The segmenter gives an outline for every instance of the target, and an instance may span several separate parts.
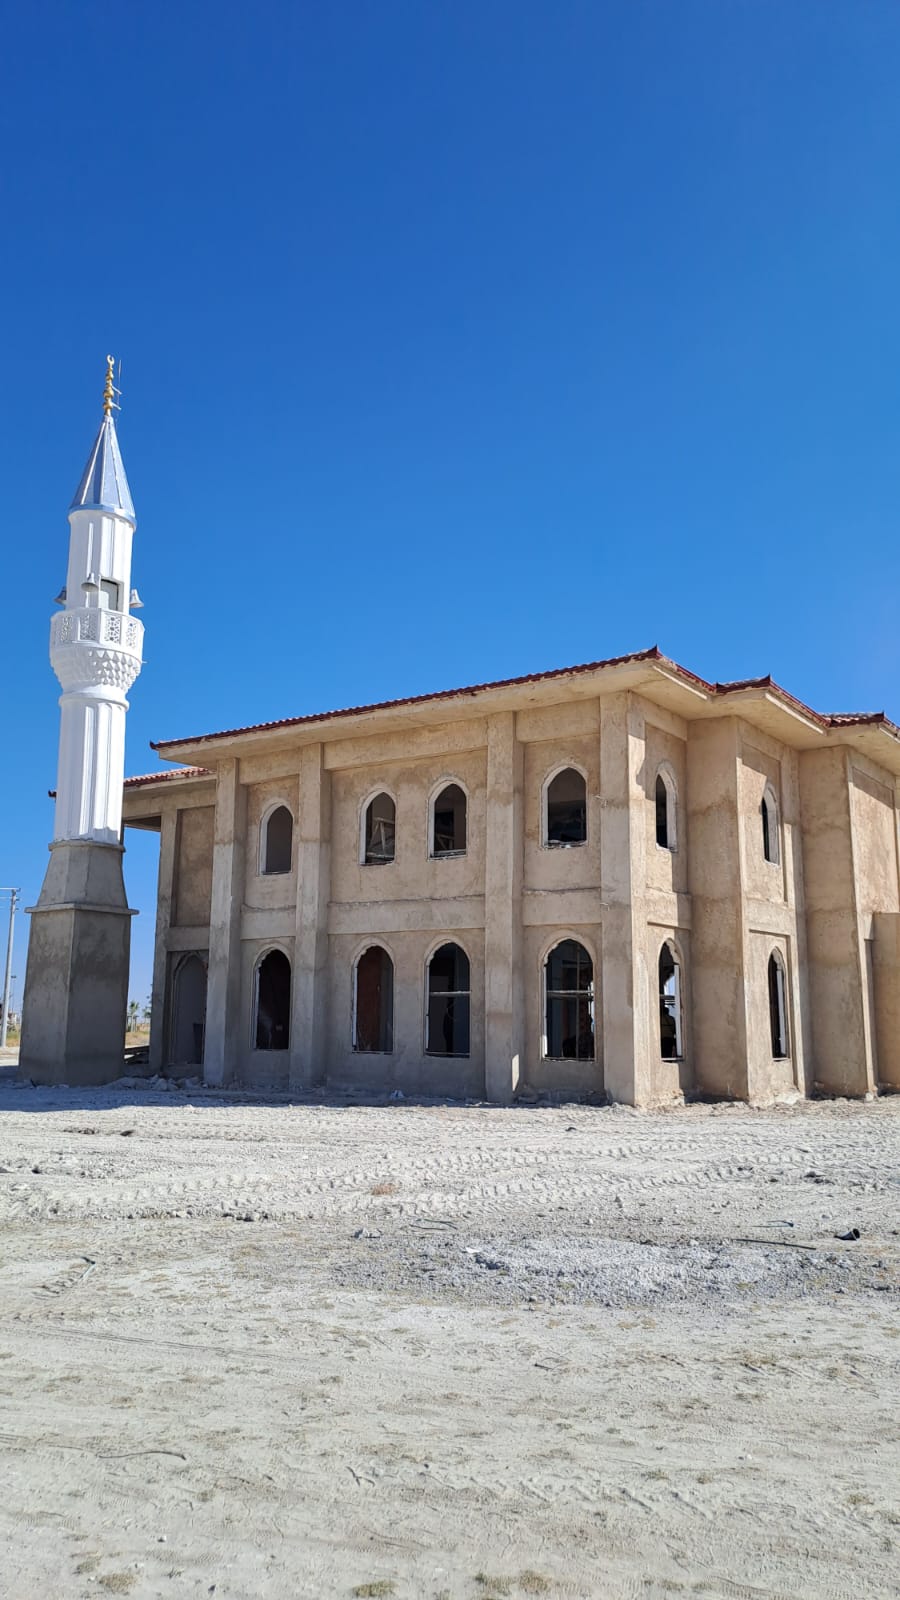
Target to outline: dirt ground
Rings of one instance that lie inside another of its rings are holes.
[[[0,1587],[3,1597],[397,1597],[417,1600],[496,1600],[500,1597],[868,1597],[896,1595],[900,1570],[900,1097],[865,1105],[825,1103],[766,1111],[699,1106],[650,1116],[617,1108],[245,1103],[204,1094],[43,1090],[13,1084],[0,1083]]]

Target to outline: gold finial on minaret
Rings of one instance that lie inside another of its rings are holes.
[[[114,396],[115,392],[113,381],[114,356],[106,355],[107,369],[103,399],[104,417],[111,417],[115,404]]]

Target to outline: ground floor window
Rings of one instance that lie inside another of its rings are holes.
[[[467,1056],[470,1050],[470,964],[466,954],[457,944],[449,943],[440,947],[430,959],[427,976],[426,1051],[429,1055],[446,1055]]]
[[[781,955],[776,951],[771,954],[768,965],[768,982],[772,1058],[783,1059],[789,1055],[786,996],[786,977],[784,964]]]
[[[362,1053],[390,1053],[393,1049],[393,964],[388,952],[379,946],[371,946],[361,955],[356,963],[354,979],[353,1050]]]
[[[681,1059],[683,1055],[682,1031],[683,1027],[681,984],[681,968],[670,944],[666,942],[662,947],[659,958],[659,1007],[660,1051],[663,1059]]]
[[[592,960],[586,949],[575,940],[565,939],[547,955],[544,972],[545,990],[545,1023],[544,1056],[550,1059],[594,1060],[595,1054],[594,1029],[594,985]]]
[[[258,965],[256,977],[255,1049],[260,1050],[283,1050],[289,1047],[290,1026],[291,966],[287,957],[281,950],[271,950]]]

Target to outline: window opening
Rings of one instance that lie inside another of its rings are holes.
[[[546,1016],[545,1055],[551,1059],[594,1060],[594,992],[592,958],[580,943],[570,939],[563,941],[550,952],[545,963]]]
[[[291,967],[288,958],[279,950],[273,950],[266,955],[257,968],[257,988],[255,1046],[257,1050],[283,1050],[288,1048],[290,1031],[290,1011]]]
[[[788,1045],[785,972],[783,962],[778,954],[774,953],[769,957],[768,970],[768,981],[772,1056],[777,1059],[787,1058],[789,1052]]]
[[[379,946],[372,946],[362,954],[356,964],[355,977],[353,1050],[362,1053],[391,1053],[393,1048],[393,964],[388,952]]]
[[[467,847],[467,801],[465,793],[458,784],[449,784],[435,799],[433,813],[432,851],[434,857],[464,854]]]
[[[262,872],[267,875],[289,873],[291,869],[293,820],[290,810],[285,806],[281,805],[271,812],[265,824],[265,831]]]
[[[566,848],[587,842],[587,808],[586,783],[583,775],[577,769],[567,768],[555,775],[547,786],[546,795],[546,843],[548,847]]]
[[[656,842],[659,847],[674,851],[676,844],[676,793],[674,783],[668,775],[661,771],[657,774],[655,786],[655,814]]]
[[[779,859],[778,846],[778,818],[776,801],[771,791],[767,788],[761,802],[761,815],[764,856],[765,860],[776,865]]]
[[[365,813],[364,864],[382,864],[395,860],[395,820],[396,812],[394,800],[387,793],[381,793],[370,802]]]
[[[98,603],[100,608],[115,610],[120,610],[119,600],[120,588],[118,583],[108,580],[101,580],[99,588]]]
[[[668,943],[663,943],[659,959],[659,1017],[661,1058],[666,1059],[681,1059],[683,1055],[682,1038],[682,1018],[681,973],[680,965]]]
[[[470,963],[466,954],[457,944],[449,943],[439,948],[429,961],[427,979],[427,1013],[426,1054],[468,1056],[470,1048]]]

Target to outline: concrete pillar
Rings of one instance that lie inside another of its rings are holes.
[[[204,1080],[209,1086],[228,1086],[237,1076],[242,1055],[248,1050],[250,1019],[241,1015],[241,915],[244,885],[246,810],[246,792],[240,781],[240,767],[236,758],[220,761],[217,772],[210,921],[210,938],[204,1064]]]
[[[826,1093],[851,1096],[868,1094],[875,1089],[875,1072],[867,1016],[870,977],[859,917],[850,796],[850,776],[847,750],[841,746],[801,753],[800,772],[809,987],[814,1085]]]
[[[328,959],[328,911],[330,895],[330,776],[324,765],[324,744],[318,743],[301,749],[298,817],[296,926],[292,980],[292,1007],[290,1061],[290,1087],[292,1092],[307,1090],[323,1083],[327,1075]]]
[[[523,747],[516,737],[515,714],[508,711],[487,718],[487,787],[485,833],[485,1092],[487,1100],[507,1104],[514,1096],[524,1064],[524,986],[522,949],[523,789]]]
[[[171,998],[168,993],[169,971],[168,937],[171,926],[175,891],[177,832],[178,810],[174,806],[163,810],[161,815],[157,910],[151,997],[151,1019],[149,1057],[152,1070],[158,1074],[167,1063],[169,1044],[167,1034],[170,1023]]]
[[[19,1070],[38,1083],[77,1086],[110,1082],[123,1074],[130,943],[130,920],[133,913],[127,907],[122,869],[123,846],[85,841],[55,841],[38,904],[29,910],[32,918],[27,962]]]
[[[597,992],[602,1027],[604,1088],[613,1101],[637,1105],[648,1103],[652,1092],[650,1022],[655,1020],[645,963],[646,798],[640,778],[644,760],[645,728],[643,712],[632,696],[621,694],[604,699],[600,706],[601,788],[600,874],[603,915],[601,934],[601,968]]]
[[[689,884],[692,902],[692,974],[693,1036],[697,1087],[703,1092],[727,1098],[748,1099],[748,1061],[744,981],[747,965],[744,943],[743,884],[738,786],[739,728],[734,718],[690,722],[688,740],[688,840]]]

